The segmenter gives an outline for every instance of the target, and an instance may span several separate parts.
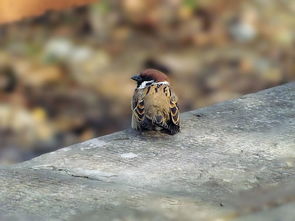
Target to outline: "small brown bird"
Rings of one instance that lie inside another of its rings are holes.
[[[153,69],[147,69],[137,75],[136,75],[131,78],[137,82],[137,88],[135,89],[131,104],[132,112],[132,128],[140,131],[147,130],[161,130],[167,132],[172,135],[178,133],[180,130],[179,122],[180,123],[179,113],[179,109],[177,103],[178,99],[174,92],[170,86],[168,81],[168,77],[163,73],[157,70]]]

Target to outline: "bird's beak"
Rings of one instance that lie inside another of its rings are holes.
[[[142,81],[142,77],[139,75],[135,75],[130,78],[135,81],[140,82]]]

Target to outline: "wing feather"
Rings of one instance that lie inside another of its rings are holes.
[[[180,122],[179,111],[178,102],[177,104],[178,99],[177,97],[171,88],[169,88],[170,96],[171,94],[170,99],[170,116],[172,123],[178,126],[179,126]]]
[[[145,113],[144,106],[144,95],[143,90],[140,90],[136,89],[133,96],[131,104],[132,114],[132,128],[137,129],[141,128],[140,127],[140,123],[143,121],[144,117],[144,111]]]
[[[132,128],[140,130],[147,127],[146,121],[152,122],[152,124],[159,126],[167,130],[172,134],[179,132],[180,117],[179,114],[178,99],[171,87],[168,85],[153,85],[144,89],[136,89],[131,103],[132,115]]]

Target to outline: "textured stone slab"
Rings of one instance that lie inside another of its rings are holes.
[[[18,220],[24,217],[28,220],[81,220],[74,216],[80,214],[88,216],[95,214],[101,216],[101,212],[106,218],[103,220],[110,220],[106,217],[117,215],[122,211],[126,210],[135,213],[140,213],[140,216],[145,216],[150,214],[154,214],[162,220],[167,220],[171,216],[179,219],[183,216],[188,216],[188,214],[195,214],[194,216],[199,218],[206,217],[214,207],[198,203],[190,198],[178,196],[171,196],[159,192],[155,192],[118,183],[114,183],[110,184],[104,181],[94,180],[82,177],[74,177],[46,170],[34,170],[26,169],[0,169],[1,178],[0,182],[1,190],[0,208],[2,220],[8,216],[11,216]],[[222,213],[215,210],[210,216],[212,217]],[[198,209],[202,212],[197,213]]]
[[[9,215],[23,214],[47,220],[58,219],[78,219],[80,213],[86,213],[89,218],[95,220],[97,215],[106,220],[122,216],[129,220],[148,219],[161,220],[206,220],[216,218],[224,220],[247,217],[256,211],[248,205],[250,213],[243,215],[232,200],[239,192],[255,188],[273,186],[283,181],[295,179],[295,82],[241,97],[237,99],[182,114],[182,130],[180,134],[172,136],[151,132],[140,134],[130,129],[64,148],[10,168],[2,168],[0,184],[1,188],[0,195],[0,214]],[[268,204],[267,200],[261,203]],[[290,207],[294,207],[291,202]]]
[[[281,220],[286,221],[294,221],[295,213],[294,208],[295,210],[295,203],[289,203],[291,204],[286,204],[279,207],[276,207],[270,210],[261,211],[261,212],[248,215],[239,217],[234,221],[277,221]]]

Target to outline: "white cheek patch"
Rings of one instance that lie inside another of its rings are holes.
[[[143,89],[149,86],[154,85],[163,85],[161,84],[169,85],[169,82],[165,81],[161,82],[154,82],[154,80],[150,80],[152,81],[146,81],[142,82],[140,86],[139,85],[138,89]]]
[[[156,85],[169,85],[169,82],[165,81],[161,82],[158,82],[154,84]]]
[[[150,81],[143,81],[138,88],[139,89],[143,89],[148,86],[149,86],[155,82],[152,80]]]

